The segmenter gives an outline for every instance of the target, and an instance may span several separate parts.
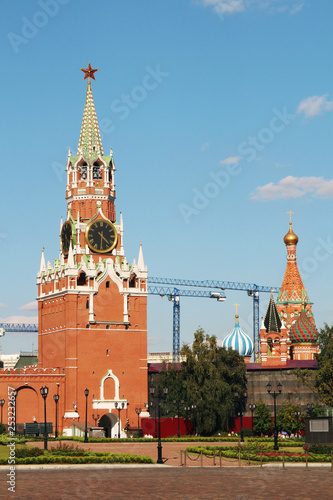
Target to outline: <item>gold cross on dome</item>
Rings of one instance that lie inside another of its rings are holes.
[[[237,303],[232,306],[236,307],[236,315],[238,315],[238,308],[240,305],[241,304],[237,304]]]
[[[294,215],[294,212],[290,211],[286,213],[289,215],[290,215],[290,223],[292,223],[291,217],[293,213]]]

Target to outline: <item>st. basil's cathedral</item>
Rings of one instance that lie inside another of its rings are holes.
[[[292,229],[292,222],[290,221],[289,230],[284,239],[287,250],[287,265],[281,288],[275,303],[272,293],[271,295],[266,314],[262,321],[259,333],[260,337],[260,357],[257,362],[262,367],[281,368],[288,366],[288,360],[307,361],[315,361],[315,354],[319,352],[318,341],[318,333],[312,312],[312,304],[309,299],[301,278],[297,264],[296,247],[299,239]],[[236,314],[236,324],[234,329],[222,342],[223,347],[237,350],[244,357],[245,363],[250,363],[251,356],[253,351],[253,343],[249,337],[240,327],[238,314]]]

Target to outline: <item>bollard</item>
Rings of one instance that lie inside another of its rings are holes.
[[[216,465],[215,460],[215,448],[213,451],[213,466],[215,466]]]
[[[183,451],[181,449],[180,452],[180,466],[183,466],[182,459],[182,455]]]
[[[219,452],[219,457],[220,467],[222,467],[222,460],[221,449]]]
[[[201,467],[203,467],[203,452],[201,449]]]
[[[331,451],[331,472],[333,472],[333,451]]]
[[[239,446],[239,456],[238,457],[239,467],[241,467],[241,451]]]
[[[306,460],[306,470],[308,470],[308,453],[306,450],[305,454]]]
[[[187,456],[187,452],[185,449],[184,461],[184,465],[186,468],[186,460]]]
[[[248,465],[250,465],[250,451],[248,451]]]
[[[262,450],[260,450],[260,463],[261,469],[263,465],[262,458]]]
[[[285,469],[285,453],[283,450],[283,469]]]

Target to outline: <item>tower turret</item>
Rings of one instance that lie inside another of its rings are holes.
[[[289,230],[285,236],[284,241],[287,251],[287,264],[281,288],[276,301],[276,307],[281,319],[283,318],[287,328],[289,330],[292,324],[301,312],[303,307],[302,304],[305,302],[310,318],[312,318],[311,308],[312,304],[309,299],[300,274],[297,264],[296,248],[298,243],[298,236],[293,232],[291,217],[292,212],[287,212],[290,215]]]

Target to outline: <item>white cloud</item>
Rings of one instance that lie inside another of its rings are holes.
[[[298,107],[297,113],[303,113],[307,118],[311,118],[320,114],[323,114],[324,112],[333,110],[333,101],[327,101],[327,94],[321,96],[315,96],[309,97],[301,102]]]
[[[211,142],[207,142],[203,144],[200,149],[202,150],[200,151],[204,151],[212,144]]]
[[[302,9],[304,4],[297,1],[293,2],[290,6],[290,0],[219,0],[199,0],[203,6],[210,7],[220,16],[225,14],[228,15],[236,14],[254,8],[266,11],[271,14],[288,12],[290,14],[296,14]]]
[[[15,316],[11,316],[4,318],[0,318],[0,323],[20,323],[33,324],[37,324],[38,322],[38,316],[33,317],[27,316],[17,316],[13,315]]]
[[[303,9],[304,5],[304,3],[298,3],[300,4],[296,4],[291,8],[290,13],[292,15],[293,15],[299,12]]]
[[[233,157],[229,157],[219,162],[220,164],[224,165],[235,164],[239,162],[240,161],[242,157],[240,156],[237,156]]]
[[[322,198],[333,198],[333,179],[326,180],[322,177],[299,177],[287,176],[275,184],[273,183],[269,183],[263,186],[258,187],[250,194],[250,199],[257,201],[269,201],[281,199],[290,199],[304,197],[307,193],[313,197]]]
[[[6,304],[0,303],[0,308],[5,308],[8,306]]]
[[[244,11],[246,6],[245,5],[245,0],[203,0],[203,6],[211,6],[216,13],[221,14],[232,14]]]
[[[19,310],[26,311],[33,311],[38,309],[37,301],[33,301],[33,302],[28,303],[20,307],[19,306]]]

